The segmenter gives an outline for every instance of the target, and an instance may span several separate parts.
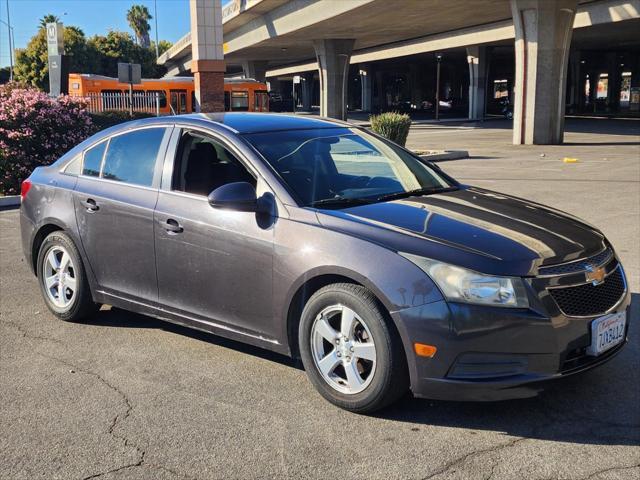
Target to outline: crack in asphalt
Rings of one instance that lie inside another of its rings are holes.
[[[44,336],[33,335],[28,332],[19,324],[10,320],[2,319],[0,322],[7,325],[12,327],[20,333],[23,338],[31,339],[35,340],[48,341],[62,345],[65,343],[58,339]]]
[[[101,472],[84,477],[82,480],[90,480],[131,468],[144,467],[169,472],[177,477],[189,480],[196,480],[195,478],[181,473],[164,466],[152,464],[146,461],[146,451],[142,449],[137,445],[131,443],[127,437],[118,434],[114,431],[117,425],[128,418],[133,408],[132,404],[126,394],[116,386],[109,382],[98,373],[78,367],[62,359],[41,353],[36,351],[36,354],[57,362],[77,372],[94,377],[110,389],[118,394],[126,407],[126,409],[123,415],[119,413],[114,417],[109,426],[108,433],[115,438],[122,441],[125,447],[133,447],[138,453],[138,461],[103,472]],[[61,340],[54,338],[32,334],[25,330],[22,325],[2,318],[0,322],[15,329],[23,338],[35,340],[52,342],[61,345],[66,345]]]
[[[595,420],[589,417],[583,417],[576,414],[574,418],[554,415],[554,409],[550,407],[546,401],[541,398],[538,412],[546,421],[532,428],[530,433],[525,437],[519,437],[511,441],[490,447],[472,451],[451,461],[422,479],[423,480],[429,480],[448,472],[454,468],[463,465],[468,459],[489,453],[495,453],[512,447],[524,441],[535,439],[537,433],[550,426],[576,419],[581,421],[598,425],[605,425],[617,428],[622,427],[629,428],[634,426],[599,420]],[[577,480],[589,480],[597,475],[608,471],[620,469],[629,469],[638,467],[640,465],[634,465],[627,467],[616,467],[604,469],[593,473],[588,476]],[[596,438],[606,438],[612,435],[599,435],[592,426],[582,433],[576,433],[576,437],[590,435]],[[488,476],[484,477],[484,480],[491,480],[500,461],[495,461],[492,466]]]
[[[35,352],[41,356],[50,359],[70,368],[79,373],[91,376],[99,380],[103,384],[116,393],[121,399],[125,407],[124,413],[117,413],[112,420],[108,429],[107,433],[118,440],[122,441],[125,447],[132,447],[138,454],[138,460],[133,463],[126,464],[110,470],[86,476],[81,480],[88,480],[97,478],[124,470],[137,467],[144,467],[162,470],[169,472],[179,477],[191,480],[195,480],[194,478],[180,473],[163,466],[156,465],[149,463],[145,463],[146,451],[134,443],[130,441],[128,437],[119,434],[115,432],[116,427],[127,419],[133,410],[133,406],[127,395],[119,388],[108,381],[98,373],[78,367],[62,359],[44,354],[39,352]]]
[[[521,437],[514,440],[487,448],[472,451],[453,460],[447,463],[442,467],[422,479],[423,480],[428,480],[436,477],[449,471],[453,468],[466,462],[470,458],[479,455],[481,455],[492,452],[497,452],[501,450],[509,448],[523,441],[528,440],[528,438]],[[497,467],[498,461],[496,463],[487,479],[493,474],[493,470]]]

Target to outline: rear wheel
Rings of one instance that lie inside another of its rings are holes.
[[[37,271],[38,278],[45,302],[50,311],[59,318],[68,321],[80,321],[98,310],[99,306],[92,299],[84,268],[78,250],[69,236],[65,232],[57,231],[50,234],[44,239],[38,254]]]
[[[310,298],[303,311],[299,333],[299,347],[303,363],[309,379],[323,397],[339,407],[356,412],[365,413],[372,412],[388,405],[408,391],[407,367],[401,342],[382,308],[372,294],[362,286],[344,283],[330,285],[321,289]]]

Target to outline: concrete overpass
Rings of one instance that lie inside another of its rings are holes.
[[[571,39],[588,45],[604,41],[617,45],[639,46],[640,0],[399,0],[391,2],[387,0],[235,0],[222,11],[225,64],[242,66],[246,76],[261,79],[318,71],[321,115],[342,118],[346,116],[347,77],[350,65],[357,64],[361,75],[362,110],[371,109],[372,76],[366,74],[376,62],[428,53],[464,49],[468,62],[468,115],[473,119],[484,116],[487,82],[487,47],[511,45],[515,52],[515,85],[513,89],[514,119],[513,143],[562,143]],[[190,71],[192,43],[188,34],[158,60],[174,74]],[[640,86],[638,59],[633,67],[632,86]]]

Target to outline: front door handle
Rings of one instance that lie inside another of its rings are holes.
[[[95,200],[94,200],[90,198],[86,200],[82,202],[81,202],[88,212],[92,213],[98,211],[99,207]]]
[[[165,230],[171,234],[173,234],[182,233],[184,229],[183,228],[176,220],[170,218],[165,221],[160,221],[160,223]]]

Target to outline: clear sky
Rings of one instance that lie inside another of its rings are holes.
[[[134,4],[145,4],[154,17],[154,0],[9,0],[10,21],[14,30],[15,44],[17,48],[24,48],[32,36],[36,33],[40,19],[47,14],[57,15],[65,25],[72,25],[81,28],[87,37],[97,34],[106,34],[110,29],[131,32],[126,20],[126,11]],[[189,31],[189,0],[157,0],[158,38],[174,42]],[[7,26],[2,22],[7,22],[7,0],[0,0],[0,67],[9,65],[9,52]],[[151,39],[155,39],[155,17],[151,22]],[[223,5],[231,0],[222,0]]]

